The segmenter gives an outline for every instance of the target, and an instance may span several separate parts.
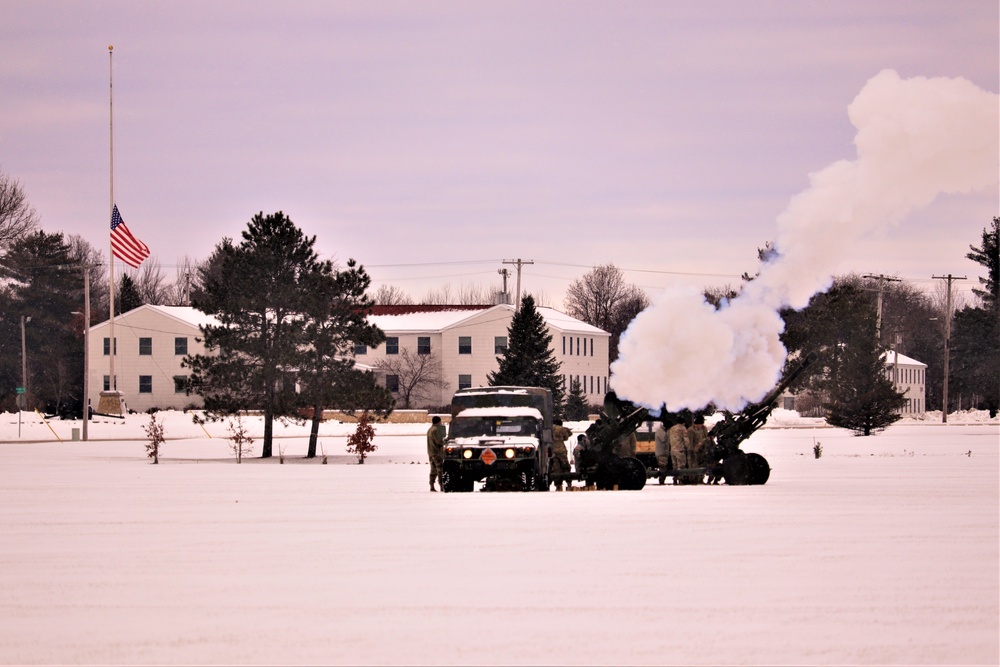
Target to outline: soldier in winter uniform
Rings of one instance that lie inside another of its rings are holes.
[[[438,481],[439,485],[444,484],[441,480],[441,474],[443,462],[443,450],[445,439],[445,428],[439,416],[432,417],[432,425],[427,432],[427,449],[430,466],[430,491],[436,491],[435,485],[435,481]]]
[[[660,485],[664,485],[667,470],[669,469],[670,458],[670,449],[668,433],[668,429],[672,424],[672,419],[668,416],[663,416],[662,420],[657,428],[654,436],[655,448],[655,454],[659,472],[658,480]]]
[[[572,431],[568,428],[564,426],[561,420],[555,419],[552,433],[553,437],[552,456],[550,463],[550,473],[567,473],[571,472],[568,456],[568,452],[566,442],[572,435]],[[554,481],[557,491],[562,489],[562,481]],[[567,479],[567,488],[572,484]]]
[[[690,454],[690,442],[687,427],[682,419],[677,419],[676,423],[668,430],[668,439],[671,459],[673,464],[674,474],[674,484],[684,483],[683,477],[678,474],[677,471],[689,468],[696,464]]]
[[[691,450],[693,457],[691,467],[700,466],[703,462],[705,453],[705,449],[709,441],[708,430],[705,424],[704,415],[699,414],[694,417],[694,422],[688,429]],[[700,478],[694,481],[701,482]]]

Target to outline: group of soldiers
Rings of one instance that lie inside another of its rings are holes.
[[[710,442],[709,432],[702,415],[684,417],[677,415],[666,414],[662,418],[654,436],[656,461],[659,471],[658,481],[662,486],[669,470],[673,470],[672,478],[675,484],[696,484],[704,481],[702,472],[686,474],[675,472],[700,467],[705,459],[705,451]]]

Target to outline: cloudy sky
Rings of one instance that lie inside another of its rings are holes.
[[[526,259],[523,288],[541,292],[558,308],[567,285],[594,265],[613,262],[651,292],[681,282],[699,285],[737,283],[739,274],[756,269],[756,249],[776,236],[776,220],[814,172],[856,155],[848,107],[868,81],[886,68],[904,77],[961,77],[994,94],[1000,77],[1000,12],[996,0],[791,2],[682,1],[662,2],[68,2],[0,0],[0,169],[21,181],[46,230],[80,234],[106,252],[109,211],[109,45],[114,45],[114,189],[123,217],[171,276],[180,258],[204,259],[224,236],[237,237],[255,212],[284,210],[328,258],[360,260],[380,285],[388,281],[419,297],[431,286],[499,285],[501,260]],[[894,275],[932,288],[931,275],[981,273],[964,255],[998,211],[997,174],[985,192],[940,197],[926,209],[867,237],[837,264],[838,270]]]

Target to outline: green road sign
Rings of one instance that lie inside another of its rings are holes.
[[[16,394],[21,395],[25,394],[26,392],[24,387],[17,387],[16,390]]]

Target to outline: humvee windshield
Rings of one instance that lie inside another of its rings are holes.
[[[474,437],[483,437],[520,435],[537,437],[539,432],[539,421],[533,417],[522,416],[514,417],[464,417],[460,415],[451,420],[449,438]]]

